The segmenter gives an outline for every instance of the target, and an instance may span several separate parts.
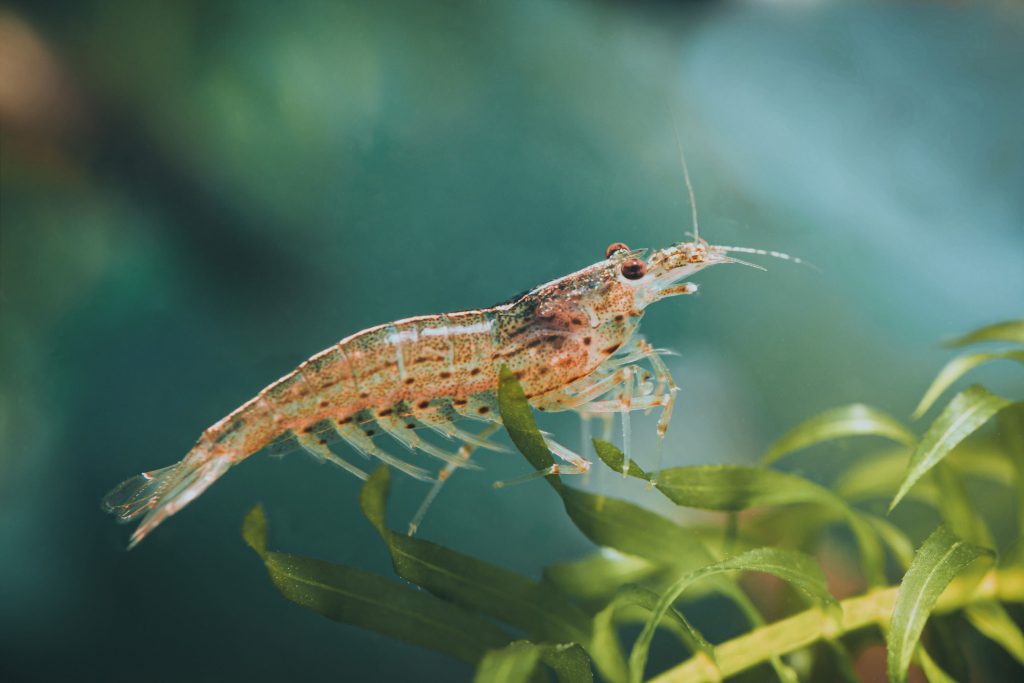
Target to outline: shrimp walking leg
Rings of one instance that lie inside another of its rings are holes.
[[[367,455],[372,456],[414,478],[426,481],[434,479],[427,470],[410,464],[381,450],[366,433],[356,426],[350,424],[342,426],[338,430],[344,440],[355,449]]]
[[[412,451],[419,450],[454,467],[467,467],[475,469],[480,469],[458,455],[447,452],[422,439],[415,431],[416,423],[392,416],[378,418],[377,423],[383,431]]]
[[[514,479],[496,482],[493,487],[501,488],[530,481],[553,474],[586,474],[590,469],[593,463],[555,441],[548,434],[541,432],[550,452],[560,459],[570,464],[562,465],[556,463],[546,468],[538,470]]]
[[[509,452],[509,449],[502,445],[487,440],[485,436],[493,433],[494,429],[484,429],[478,434],[474,434],[455,425],[452,420],[460,416],[449,406],[435,406],[427,410],[418,412],[416,416],[419,422],[448,439],[452,439],[484,449],[496,452]]]
[[[449,463],[440,471],[437,478],[409,524],[407,534],[412,537],[418,529],[427,511],[440,492],[444,484],[459,467],[466,467],[476,444],[468,441],[459,448],[458,456],[463,460],[462,464]],[[484,428],[476,437],[475,441],[490,443],[485,441],[486,437],[498,430],[500,426],[498,423],[492,423]]]
[[[338,466],[364,481],[368,479],[368,474],[361,469],[346,461],[331,450],[327,444],[325,439],[321,439],[311,434],[301,434],[296,437],[300,446],[315,457],[332,463]]]
[[[660,387],[666,387],[667,393],[662,394],[663,398],[662,408],[657,425],[657,435],[655,461],[651,481],[652,485],[656,483],[662,467],[664,454],[664,442],[668,427],[672,417],[675,400],[679,388],[675,383],[665,363],[654,349],[650,349],[647,358],[654,369]],[[660,389],[656,396],[660,393]]]

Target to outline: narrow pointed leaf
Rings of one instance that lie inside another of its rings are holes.
[[[599,457],[609,468],[618,473],[623,473],[624,455],[622,451],[609,442],[599,439],[593,438],[592,442]],[[626,473],[629,476],[649,481],[651,480],[651,475],[643,470],[634,460],[631,460]]]
[[[629,606],[639,607],[651,614],[658,607],[659,595],[650,589],[638,586],[627,586],[607,605],[594,616],[595,647],[620,647],[615,629],[615,616],[617,612]],[[713,659],[713,647],[685,618],[680,612],[670,606],[663,615],[660,625],[667,627],[678,636],[684,646],[691,652],[701,651]]]
[[[263,561],[275,586],[286,598],[333,620],[370,630],[416,645],[432,649],[471,663],[479,661],[487,651],[505,645],[511,637],[494,624],[428,594],[348,566],[267,550],[265,515],[261,506],[255,506],[246,516],[243,526],[243,538]]]
[[[949,465],[949,461],[938,464],[932,472],[941,496],[941,503],[938,508],[949,530],[964,540],[986,547],[995,547],[993,537],[981,513],[969,498],[960,476]]]
[[[585,600],[595,600],[608,598],[625,585],[648,580],[664,571],[663,566],[635,556],[623,554],[611,548],[604,548],[600,551],[578,560],[547,565],[542,573],[545,579],[567,594]]]
[[[925,393],[912,415],[916,419],[924,415],[940,396],[959,379],[976,367],[988,362],[1005,359],[1024,363],[1024,350],[1005,350],[1003,351],[985,352],[961,355],[951,360],[942,368]]]
[[[824,608],[839,611],[839,605],[828,591],[824,575],[814,559],[800,552],[773,548],[759,548],[683,575],[661,596],[650,618],[636,641],[629,657],[630,683],[639,683],[643,680],[650,644],[658,624],[682,593],[694,582],[705,577],[725,572],[740,571],[757,571],[771,574],[786,581],[809,596]]]
[[[887,664],[890,681],[901,683],[906,680],[908,668],[927,620],[936,602],[949,583],[972,562],[989,551],[970,544],[958,538],[943,526],[939,526],[925,541],[917,552],[901,584],[889,626],[887,641]]]
[[[982,342],[1001,342],[1024,343],[1024,320],[1014,320],[994,324],[978,329],[947,343],[947,346],[959,347]]]
[[[596,544],[667,565],[692,567],[701,566],[712,560],[701,540],[681,526],[657,514],[628,502],[564,487],[561,493],[564,506],[571,519],[584,535]]]
[[[478,665],[474,679],[474,683],[524,683],[534,680],[544,680],[535,676],[536,671],[541,659],[541,650],[533,644],[525,641],[516,641],[504,648],[488,652]]]
[[[498,399],[500,415],[505,428],[516,447],[536,470],[546,469],[554,464],[554,460],[542,436],[537,428],[528,402],[521,386],[514,374],[503,364],[500,373]],[[563,486],[560,477],[556,473],[544,477],[557,491]]]
[[[545,681],[549,679],[540,672],[539,665],[543,662],[553,670],[559,683],[592,683],[593,677],[586,654],[578,645],[539,645],[526,641],[517,641],[502,649],[489,652],[480,662],[473,683],[525,683],[529,681]]]
[[[929,683],[958,683],[955,679],[947,673],[939,666],[925,649],[919,645],[917,649],[917,660],[928,682]]]
[[[880,436],[907,446],[912,446],[916,440],[913,434],[900,422],[883,412],[866,405],[858,403],[831,409],[805,421],[783,436],[762,456],[761,465],[767,465],[790,453],[824,442],[850,436]]]
[[[554,672],[559,683],[593,683],[593,674],[590,664],[590,660],[582,647],[577,644],[542,645],[542,659]]]
[[[1020,664],[1024,665],[1024,634],[999,602],[977,602],[965,608],[965,615],[967,619],[978,631],[1004,648]]]
[[[590,621],[587,615],[550,584],[536,582],[513,572],[422,539],[394,532],[386,527],[385,511],[390,479],[389,469],[381,466],[364,484],[360,499],[364,513],[380,534],[388,547],[396,573],[439,597],[473,611],[488,615],[524,630],[532,636],[544,641],[589,643]]]
[[[1001,412],[998,418],[1000,440],[1009,456],[1008,460],[1012,464],[1014,471],[1013,480],[1017,494],[1016,507],[1018,530],[1024,530],[1024,402],[1019,402]]]
[[[834,493],[814,483],[800,477],[770,469],[736,465],[703,465],[665,469],[659,473],[655,488],[679,506],[722,511],[736,511],[762,506],[810,503],[824,506],[840,514],[846,521],[857,539],[869,581],[874,585],[884,582],[884,554],[875,534],[858,513]],[[621,472],[621,454],[613,445],[595,440],[599,455],[612,469]],[[638,468],[630,467],[630,475],[650,481],[649,475]]]
[[[983,425],[1001,410],[1012,404],[1008,400],[990,393],[982,387],[975,385],[956,395],[933,423],[911,456],[907,472],[898,492],[889,506],[890,511],[895,507],[917,481],[948,454],[953,448]]]

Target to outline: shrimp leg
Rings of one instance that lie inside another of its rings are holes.
[[[476,444],[468,441],[459,448],[458,454],[463,463],[449,463],[441,470],[426,497],[409,523],[407,535],[414,536],[427,511],[440,492],[441,488],[458,467],[466,467]],[[494,432],[501,426],[497,423],[492,423],[484,428],[479,434],[475,435],[477,441],[486,443],[485,438]]]
[[[593,463],[555,441],[548,434],[541,432],[550,452],[562,460],[570,464],[567,466],[556,463],[546,468],[529,473],[515,479],[496,482],[492,485],[496,488],[503,488],[511,485],[523,483],[554,474],[586,474],[590,469]]]
[[[353,465],[331,451],[327,444],[326,439],[321,439],[316,437],[311,434],[298,434],[296,438],[301,447],[315,457],[333,463],[364,481],[368,479],[368,474],[361,469]]]
[[[381,450],[372,440],[369,435],[357,426],[350,423],[339,427],[338,431],[343,439],[356,450],[366,455],[375,457],[398,470],[414,478],[426,481],[432,481],[434,477],[426,470],[408,463]]]
[[[427,454],[440,460],[453,467],[468,467],[474,469],[480,469],[457,454],[448,453],[424,440],[415,432],[416,423],[410,418],[403,419],[392,416],[378,417],[377,423],[383,431],[412,451],[420,450]]]

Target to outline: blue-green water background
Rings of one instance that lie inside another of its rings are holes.
[[[258,500],[269,510],[274,545],[391,575],[386,553],[357,507],[358,480],[299,455],[247,461],[130,554],[123,551],[128,532],[99,511],[100,496],[123,477],[179,460],[201,430],[316,351],[361,328],[401,317],[484,306],[598,260],[610,241],[657,247],[681,240],[690,223],[669,113],[678,119],[708,240],[799,253],[821,271],[768,261],[769,272],[722,267],[700,275],[701,294],[651,308],[644,331],[655,344],[681,352],[670,364],[684,390],[669,435],[668,464],[748,462],[787,427],[829,406],[864,400],[905,418],[947,354],[938,342],[975,326],[1021,315],[1024,270],[1024,16],[1009,3],[852,3],[382,2],[15,2],[0,11],[17,87],[0,89],[0,106],[27,99],[27,110],[1,106],[0,374],[0,676],[7,680],[461,680],[470,668],[438,655],[327,621],[282,599],[237,533],[242,514]],[[536,577],[547,563],[583,556],[590,548],[543,484],[494,491],[489,482],[527,471],[519,456],[482,455],[487,471],[459,474],[444,492],[422,527],[423,536]],[[399,479],[394,489],[394,522],[403,525],[424,493],[423,485]],[[977,376],[995,391],[1019,392],[1019,369],[994,365]],[[654,504],[642,487],[610,478],[592,483],[620,496]],[[650,451],[655,417],[635,421],[637,452]],[[576,421],[555,416],[542,424],[578,444]],[[810,473],[828,478],[828,462]]]

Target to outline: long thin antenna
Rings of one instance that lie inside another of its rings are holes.
[[[700,241],[698,216],[695,195],[692,185],[683,147],[674,113],[670,106],[669,112],[672,123],[675,140],[680,160],[689,197],[693,227],[694,241]]]
[[[797,264],[809,267],[820,272],[820,269],[814,264],[800,258],[782,252],[746,247],[720,245],[716,245],[715,249],[724,253],[743,253],[761,255],[773,257],[779,259],[790,261]]]

